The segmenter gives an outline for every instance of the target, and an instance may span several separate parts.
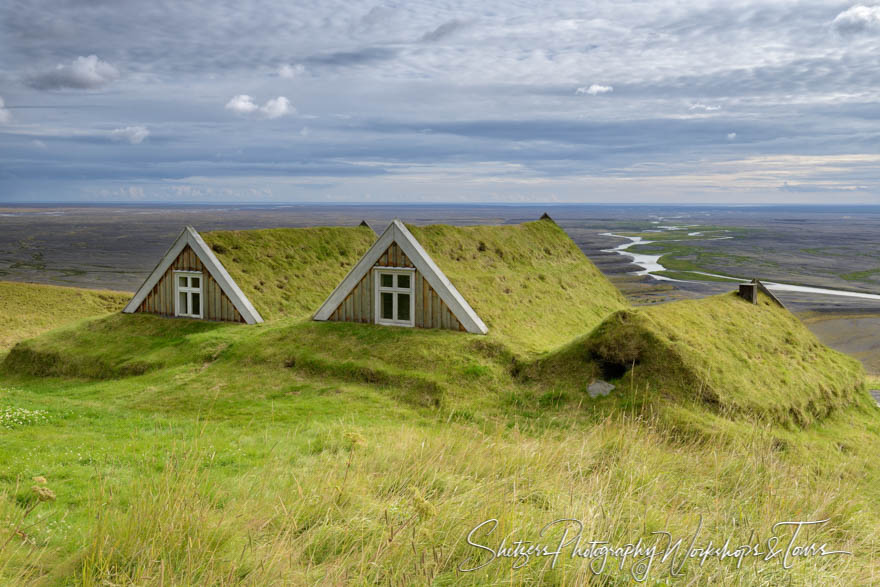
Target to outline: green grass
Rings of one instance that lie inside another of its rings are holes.
[[[593,332],[557,352],[542,358],[529,368],[530,376],[552,380],[555,385],[583,386],[583,382],[599,377],[610,378],[629,388],[638,390],[644,401],[653,404],[663,401],[678,406],[692,403],[726,417],[746,416],[786,426],[804,426],[823,419],[833,412],[864,401],[865,373],[858,361],[826,347],[792,314],[760,295],[758,305],[749,304],[732,293],[698,300],[688,300],[617,312]]]
[[[375,241],[376,234],[368,227],[313,227],[207,232],[200,234],[265,320],[287,317],[303,318],[313,313]]]
[[[0,281],[0,353],[1,354],[19,340],[32,337],[45,331],[87,316],[91,316],[120,310],[130,298],[131,294],[113,291],[87,290],[75,288]]]
[[[504,247],[526,239],[559,243],[553,224],[536,223],[523,229],[461,235],[429,226],[422,235],[443,270],[460,242],[491,242],[505,254],[474,255],[451,280],[495,321],[503,314],[492,302],[486,276],[500,273],[539,296],[534,303],[523,293],[506,312],[524,333],[497,327],[489,336],[284,318],[253,326],[117,314],[84,320],[17,344],[0,368],[0,408],[21,415],[7,428],[0,427],[0,582],[55,585],[146,584],[581,584],[596,582],[583,560],[566,557],[552,570],[545,558],[516,571],[500,559],[475,573],[460,573],[457,566],[482,554],[464,541],[469,529],[492,517],[500,526],[485,542],[497,546],[502,536],[536,540],[543,525],[566,516],[584,521],[584,537],[626,543],[663,529],[687,541],[702,517],[701,543],[769,539],[775,521],[831,519],[808,537],[855,554],[799,560],[787,571],[776,561],[749,560],[740,571],[729,561],[687,562],[681,578],[671,577],[668,564],[656,563],[650,580],[702,584],[870,584],[880,571],[879,413],[864,394],[864,374],[855,362],[821,346],[792,315],[765,300],[756,307],[730,295],[632,310],[616,297],[598,309],[551,316],[553,282],[584,262],[554,249],[525,256],[509,255]],[[596,377],[611,379],[619,388],[608,397],[591,400],[584,389]],[[589,292],[572,294],[579,307],[603,292],[604,282],[582,282]],[[602,577],[609,586],[631,581],[612,559]],[[44,476],[57,500],[36,503],[35,476]],[[529,308],[548,315],[558,333],[532,323]],[[529,270],[542,271],[546,278],[524,279]]]
[[[408,228],[487,325],[492,338],[521,354],[549,351],[594,328],[612,312],[629,307],[624,297],[584,255],[573,241],[553,221],[536,221],[517,225],[456,227],[441,225]]]
[[[209,384],[204,374],[189,373],[170,387],[151,377],[103,383],[16,380],[17,390],[4,390],[4,402],[39,404],[51,412],[52,424],[24,427],[5,434],[1,515],[13,524],[30,500],[30,476],[45,475],[58,500],[41,505],[25,527],[30,542],[18,540],[0,554],[0,566],[6,577],[52,584],[232,584],[395,583],[484,584],[508,579],[523,583],[580,584],[589,574],[582,560],[564,558],[555,570],[540,560],[514,572],[500,560],[474,574],[461,574],[455,568],[481,554],[463,541],[469,530],[486,519],[499,519],[498,537],[484,543],[497,545],[504,534],[534,538],[546,523],[564,516],[585,521],[584,535],[624,543],[662,529],[688,538],[703,515],[702,540],[721,542],[729,535],[738,542],[771,535],[771,524],[784,519],[832,519],[828,525],[809,537],[857,554],[800,561],[788,572],[775,562],[750,561],[740,572],[730,563],[686,564],[682,580],[705,584],[739,579],[746,584],[770,583],[867,584],[877,570],[878,475],[873,463],[879,443],[876,416],[854,408],[803,431],[748,424],[737,425],[724,440],[683,439],[654,420],[620,414],[599,418],[549,404],[538,417],[487,411],[480,423],[450,417],[445,411],[404,406],[373,387],[285,381],[286,393],[265,390],[283,381],[270,370],[256,369],[250,377],[227,380],[234,389],[189,410],[167,404]],[[671,579],[667,565],[657,565],[652,579]],[[622,584],[625,574],[612,565],[604,574]],[[149,398],[136,398],[143,387],[161,389]]]

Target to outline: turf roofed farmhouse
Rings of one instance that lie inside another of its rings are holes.
[[[438,225],[416,226],[395,222],[378,237],[369,226],[292,228],[195,233],[186,229],[121,314],[111,314],[68,326],[16,344],[3,362],[4,369],[24,374],[108,378],[170,369],[192,360],[236,372],[236,365],[264,365],[274,378],[276,370],[301,377],[400,386],[402,396],[420,405],[454,404],[477,381],[483,390],[491,382],[500,398],[513,391],[579,400],[591,383],[603,379],[627,393],[592,400],[656,405],[680,425],[703,428],[715,416],[754,415],[787,425],[808,425],[851,403],[865,400],[863,370],[858,362],[822,345],[796,317],[756,286],[747,300],[735,293],[634,308],[553,220],[545,218],[520,224],[461,226]],[[203,317],[170,320],[176,310]],[[211,318],[233,306],[228,319]],[[682,402],[700,412],[680,411]]]
[[[368,248],[377,235],[363,222],[359,227],[330,227],[271,229],[243,231],[217,231],[200,234],[192,227],[185,228],[147,278],[123,311],[127,313],[146,313],[164,316],[256,324],[268,319],[300,314],[304,310],[313,309],[319,302],[313,283],[317,281],[340,279],[344,273]]]
[[[408,226],[395,219],[378,238],[365,222],[356,227],[321,227],[207,232],[201,235],[189,226],[183,230],[125,308],[124,312],[252,324],[307,313],[315,320],[443,329],[487,335],[490,325],[501,333],[528,332],[551,336],[555,344],[597,324],[608,313],[625,306],[623,298],[548,215],[538,221],[516,225],[455,227],[446,225]],[[572,311],[562,327],[556,305],[566,302]]]
[[[346,321],[390,325],[458,330],[481,334],[487,334],[487,327],[418,241],[402,222],[394,220],[364,256],[332,293],[315,315],[316,320]]]

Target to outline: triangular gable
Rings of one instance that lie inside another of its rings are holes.
[[[156,285],[175,260],[188,245],[221,288],[223,292],[238,311],[247,324],[263,323],[263,319],[198,233],[193,227],[187,226],[171,246],[125,308],[124,313],[135,313],[143,301]]]
[[[378,236],[378,234],[374,228],[364,219],[361,222],[358,226],[361,227],[365,227],[370,229],[371,230]]]
[[[329,320],[334,312],[376,263],[383,254],[392,244],[396,243],[457,319],[468,333],[487,334],[487,327],[421,245],[400,220],[395,219],[343,280],[330,295],[313,318],[320,321]]]

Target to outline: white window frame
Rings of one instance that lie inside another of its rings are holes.
[[[388,267],[373,267],[375,323],[383,325],[414,327],[415,323],[415,268]],[[407,321],[394,319],[390,320],[381,318],[381,293],[393,293],[393,315],[398,316],[398,293],[409,294],[410,298],[410,319]],[[394,287],[381,287],[381,274],[394,274]],[[410,288],[397,288],[397,276],[403,274],[410,276]]]
[[[204,277],[203,272],[195,271],[173,270],[174,286],[174,300],[175,316],[193,318],[203,318],[205,302],[204,289]],[[179,280],[180,277],[199,277],[199,287],[180,287]],[[192,314],[192,293],[198,293],[200,301],[198,314]],[[181,311],[180,304],[180,293],[186,293],[187,307]]]

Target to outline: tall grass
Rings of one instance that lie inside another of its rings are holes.
[[[611,564],[595,578],[584,561],[563,555],[554,569],[547,560],[534,560],[520,569],[512,569],[513,560],[498,560],[471,574],[458,569],[487,561],[485,553],[465,543],[468,531],[485,520],[498,519],[498,529],[481,543],[497,546],[502,538],[539,540],[542,527],[559,518],[572,517],[583,522],[583,537],[623,544],[664,530],[687,541],[703,518],[698,544],[721,543],[730,535],[736,544],[770,536],[772,524],[780,520],[832,520],[808,537],[855,555],[805,559],[786,571],[778,561],[747,561],[739,571],[732,562],[685,563],[682,577],[672,577],[669,564],[655,564],[651,581],[673,580],[686,584],[866,584],[879,572],[876,524],[857,523],[865,508],[846,487],[856,474],[850,458],[831,466],[827,475],[802,467],[781,453],[770,429],[755,426],[737,446],[719,447],[672,439],[654,422],[619,416],[586,430],[572,429],[533,437],[516,429],[487,432],[455,425],[429,429],[405,425],[380,433],[375,430],[350,431],[343,424],[326,426],[320,450],[293,464],[281,453],[228,485],[214,483],[211,452],[196,448],[169,455],[160,475],[144,484],[125,507],[108,507],[108,488],[97,489],[91,505],[97,520],[83,551],[71,563],[83,585],[122,584],[449,584],[482,585],[492,583],[574,585],[586,583],[628,584],[630,567]]]

